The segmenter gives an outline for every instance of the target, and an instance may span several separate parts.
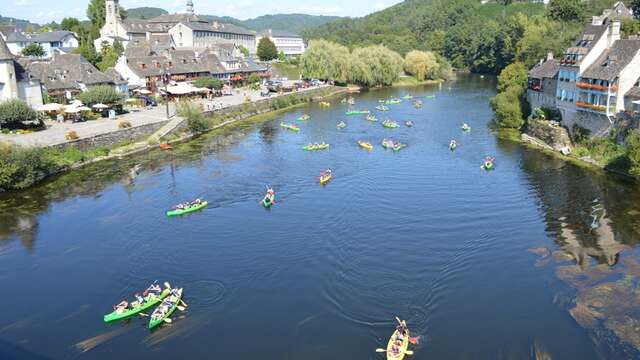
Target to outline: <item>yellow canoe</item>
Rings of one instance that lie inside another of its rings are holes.
[[[328,183],[332,179],[332,175],[330,174],[328,175],[320,176],[320,180],[319,181],[321,185],[324,185]]]
[[[372,151],[373,149],[373,145],[371,143],[363,141],[359,140],[361,141],[358,141],[358,145],[367,150]]]
[[[388,360],[403,360],[405,356],[408,349],[409,341],[410,334],[408,328],[405,336],[402,340],[401,345],[397,344],[399,334],[397,330],[393,333],[388,343],[386,355]],[[397,345],[397,350],[395,353],[393,350],[394,344]]]

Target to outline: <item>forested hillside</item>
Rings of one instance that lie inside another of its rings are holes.
[[[146,19],[150,19],[154,17],[169,13],[165,10],[160,8],[152,7],[139,7],[137,8],[126,9],[126,13],[128,18]]]
[[[482,5],[476,0],[407,0],[397,5],[362,18],[352,19],[342,19],[305,31],[304,36],[309,39],[321,38],[340,43],[350,47],[377,44],[382,44],[402,54],[414,49],[435,51],[447,57],[455,68],[466,68],[472,71],[484,73],[497,73],[515,60],[531,65],[551,51],[559,54],[579,32],[587,15],[600,13],[603,8],[612,4],[615,0],[589,0],[579,7],[583,13],[577,19],[560,16],[549,16],[545,5],[526,2],[510,2],[509,6],[497,3]]]

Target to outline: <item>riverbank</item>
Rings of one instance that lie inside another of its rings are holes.
[[[431,85],[443,83],[445,80],[441,79],[433,80],[425,80],[421,81],[412,76],[401,76],[399,80],[393,83],[391,87],[405,87],[425,85]]]
[[[314,90],[280,96],[232,106],[216,111],[204,112],[199,105],[193,103],[195,114],[201,114],[205,121],[198,129],[193,126],[194,119],[179,117],[167,123],[149,136],[135,142],[125,140],[113,145],[82,149],[82,144],[76,142],[74,146],[21,148],[10,144],[3,144],[0,149],[0,192],[28,188],[50,177],[103,161],[118,159],[158,148],[160,143],[173,144],[186,141],[205,133],[243,122],[252,122],[268,118],[270,114],[276,115],[312,101],[319,101],[346,92],[346,88],[330,87],[322,87]],[[90,138],[83,141],[94,143],[94,139]]]

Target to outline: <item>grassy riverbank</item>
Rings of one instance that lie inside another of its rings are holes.
[[[445,80],[419,80],[412,76],[401,76],[397,81],[393,83],[392,87],[406,87],[424,85],[431,85],[441,83]]]

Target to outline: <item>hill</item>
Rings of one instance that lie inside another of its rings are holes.
[[[31,29],[35,30],[41,27],[37,24],[31,23],[30,21],[26,20],[9,17],[4,17],[0,14],[0,25],[12,25],[24,31],[25,30],[31,26]]]
[[[128,18],[144,19],[148,19],[168,13],[166,10],[160,8],[152,7],[140,7],[136,8],[126,9],[126,13]]]
[[[331,16],[319,16],[303,14],[279,14],[275,15],[266,15],[243,21],[245,27],[257,31],[268,29],[281,30],[296,33],[300,33],[306,29],[316,27],[340,19],[339,17]]]

